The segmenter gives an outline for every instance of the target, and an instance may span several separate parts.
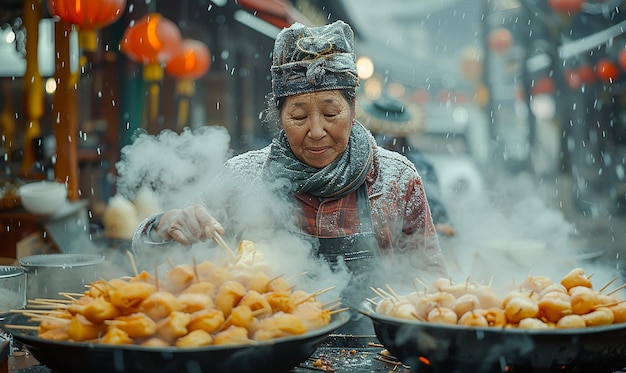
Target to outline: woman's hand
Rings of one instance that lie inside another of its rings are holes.
[[[190,245],[201,241],[205,241],[212,238],[215,232],[223,234],[224,230],[220,223],[213,217],[212,217],[204,206],[200,204],[195,204],[181,209],[175,209],[167,211],[163,214],[156,230],[157,235],[165,240],[172,239],[183,245]]]

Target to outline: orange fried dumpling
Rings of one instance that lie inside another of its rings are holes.
[[[259,337],[263,335],[263,330],[274,336],[273,338],[280,336],[297,335],[305,333],[307,330],[305,325],[299,317],[293,314],[281,312],[278,312],[269,317],[259,320],[259,324],[255,333],[255,339],[259,339]]]
[[[211,345],[213,342],[213,338],[210,333],[200,329],[192,331],[176,340],[175,345],[178,347],[195,347]]]
[[[143,312],[155,321],[157,321],[168,316],[175,311],[180,311],[183,309],[183,305],[176,296],[169,292],[165,291],[158,291],[151,294],[145,299],[144,299],[139,306],[139,311]]]
[[[270,292],[284,291],[285,292],[291,292],[292,286],[290,283],[281,276],[275,278],[268,282],[267,287],[267,291]]]
[[[79,313],[81,314],[90,321],[94,323],[101,323],[107,320],[113,319],[122,314],[121,309],[101,296],[96,298],[89,298],[92,300],[86,304],[74,303],[68,307],[68,311],[72,313]]]
[[[169,290],[174,293],[180,292],[185,289],[191,284],[200,280],[196,278],[196,273],[192,265],[177,265],[168,272],[166,278],[166,283],[164,286]]]
[[[202,261],[196,265],[196,271],[200,280],[205,279],[217,266],[216,264],[211,261],[207,260]]]
[[[223,312],[227,318],[233,307],[238,304],[241,299],[246,295],[246,289],[240,283],[233,281],[227,281],[221,285],[214,300],[215,306]]]
[[[128,334],[122,330],[114,326],[110,326],[104,336],[98,341],[103,344],[118,345],[129,345],[134,344],[134,340],[128,336]]]
[[[253,273],[249,280],[248,279],[247,289],[251,291],[255,291],[259,293],[263,293],[267,292],[268,283],[269,283],[271,279],[265,272],[261,271],[256,271],[258,272]]]
[[[263,295],[272,308],[273,312],[278,312],[280,311],[290,313],[294,310],[294,304],[293,299],[290,292],[282,291],[274,291],[263,294]]]
[[[272,314],[272,307],[263,295],[258,292],[253,290],[249,290],[241,300],[238,305],[245,305],[249,307],[255,314],[258,317],[268,316]]]
[[[254,314],[250,307],[246,305],[239,305],[233,309],[229,317],[230,323],[233,325],[243,327],[248,329],[254,321]]]
[[[232,275],[230,270],[226,268],[222,267],[217,267],[212,271],[203,275],[200,279],[200,281],[205,281],[214,284],[218,288],[226,282],[231,280]]]
[[[139,343],[141,346],[152,347],[158,347],[156,348],[162,347],[166,347],[170,346],[170,344],[162,339],[157,337],[151,337]]]
[[[129,280],[129,282],[133,282],[140,281],[145,282],[156,285],[157,281],[156,277],[150,273],[144,270]]]
[[[83,315],[77,314],[72,317],[68,326],[67,332],[71,340],[78,341],[84,341],[98,338],[106,332],[107,326],[103,324],[95,324],[86,319]]]
[[[589,288],[592,288],[592,283],[590,279],[584,274],[584,270],[581,268],[576,268],[571,270],[568,274],[561,279],[560,283],[568,290],[572,288],[577,286],[581,286]]]
[[[187,326],[191,320],[191,316],[185,312],[173,311],[167,318],[160,320],[157,324],[157,336],[167,341],[173,341],[187,334],[188,332]]]
[[[216,285],[210,282],[206,281],[201,281],[199,282],[195,282],[191,284],[185,289],[178,294],[187,293],[198,293],[207,295],[212,298],[214,297],[217,291]]]
[[[233,325],[226,329],[215,334],[213,340],[213,345],[230,345],[245,344],[252,343],[248,336],[248,331],[246,328],[235,326]]]
[[[157,330],[157,323],[144,313],[135,313],[128,315],[119,317],[114,320],[105,321],[105,324],[115,326],[127,333],[132,338],[138,338],[151,337]]]
[[[209,295],[201,293],[180,293],[177,298],[182,307],[180,310],[184,312],[191,313],[205,309],[209,309],[214,308],[214,304],[212,299]]]
[[[57,341],[66,341],[70,339],[70,336],[69,336],[67,327],[63,327],[65,328],[49,329],[42,332],[41,329],[38,333],[38,336],[45,339]]]
[[[116,283],[114,289],[110,291],[110,302],[123,309],[130,309],[138,307],[148,296],[156,291],[156,286],[152,284],[144,282],[122,282]]]
[[[324,309],[322,303],[318,302],[304,302],[297,305],[293,311],[293,314],[300,318],[306,329],[307,330],[311,330],[318,329],[327,325],[330,323],[332,317],[329,311]]]
[[[189,331],[201,329],[209,333],[215,332],[225,322],[225,318],[223,312],[219,310],[215,309],[207,309],[192,313],[190,316],[190,321],[187,327]]]

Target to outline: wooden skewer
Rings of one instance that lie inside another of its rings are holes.
[[[618,279],[618,276],[614,276],[611,280],[600,289],[599,288],[598,293],[601,293],[609,286],[615,281]]]
[[[333,299],[323,304],[322,303],[322,308],[323,308],[329,305],[334,303],[339,302],[343,299],[339,298],[336,298],[334,299]]]
[[[5,324],[4,323],[3,328],[15,329],[32,330],[39,330],[39,327],[37,326],[25,325]]]
[[[59,292],[59,295],[71,297],[81,297],[85,295],[84,293],[80,293],[66,292]],[[71,300],[75,300],[77,299],[73,299]]]
[[[388,297],[384,295],[385,294],[381,292],[377,289],[373,287],[370,287],[371,290],[377,295],[381,298],[384,299]]]
[[[60,295],[66,298],[72,302],[75,302],[79,300],[76,298],[70,293],[59,292],[59,296]],[[81,297],[85,294],[81,294],[79,296]]]
[[[591,308],[594,309],[594,310],[598,308],[608,307],[612,307],[620,304],[626,302],[626,300],[622,300],[607,304],[599,304]]]
[[[155,262],[154,267],[155,277],[155,281],[156,291],[158,292],[160,287],[158,273],[158,266]]]
[[[66,312],[65,311],[47,310],[24,309],[14,309],[9,311],[12,313],[20,313],[25,314],[23,313],[40,314],[66,314]]]
[[[425,321],[423,322],[428,321],[426,320],[422,317],[417,314],[418,313],[412,312],[411,311],[411,315],[415,317],[416,319],[420,321]]]
[[[61,303],[65,303],[70,304],[68,303],[73,303],[73,301],[66,299],[62,299],[42,298],[36,298],[34,299],[30,299],[26,302],[30,303],[34,303],[45,304],[54,303],[56,304]]]
[[[344,307],[346,308],[341,308],[330,312],[331,316],[332,315],[342,312],[349,310],[349,307]]]
[[[171,269],[174,269],[176,267],[172,260],[168,257],[167,259],[166,257],[166,261]]]
[[[341,306],[343,304],[340,302],[338,302],[334,304],[329,306],[330,307],[326,307],[325,310],[330,311],[331,311],[337,307]]]
[[[200,282],[200,278],[198,272],[198,266],[196,257],[195,256],[192,258],[193,264],[193,269],[196,282]]]
[[[236,257],[235,252],[231,249],[218,232],[214,232],[213,236],[212,237],[215,242],[225,251],[232,257]]]
[[[400,299],[397,293],[393,290],[389,284],[385,284],[385,285],[390,292],[394,297],[396,300],[400,300]]]
[[[607,294],[607,295],[611,295],[622,289],[626,287],[626,284],[624,284],[620,286]]]
[[[332,286],[328,288],[323,290],[320,290],[310,294],[304,298],[295,303],[295,305],[298,305],[307,301],[319,295],[327,292],[332,290],[336,288],[335,286]]]
[[[137,268],[135,262],[133,255],[130,250],[127,250],[126,252],[130,262],[133,272],[135,276],[138,276],[139,273]]]
[[[378,303],[375,301],[369,298],[366,298],[366,302],[367,301],[373,305],[376,306],[378,306]]]

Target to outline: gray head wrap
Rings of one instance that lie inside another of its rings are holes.
[[[280,32],[277,37],[275,42],[271,69],[273,93],[275,97],[281,97],[310,92],[335,89],[356,88],[359,84],[356,66],[356,58],[353,46],[354,34],[349,25],[342,21],[337,21],[328,25],[317,27],[309,27],[296,23]]]

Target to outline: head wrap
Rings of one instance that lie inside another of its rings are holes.
[[[271,70],[272,82],[272,92],[275,97],[283,97],[303,93],[335,89],[356,88],[359,84],[356,65],[356,58],[353,45],[354,41],[354,34],[349,25],[342,21],[337,21],[331,24],[318,27],[309,27],[296,23],[280,32],[275,41]]]

